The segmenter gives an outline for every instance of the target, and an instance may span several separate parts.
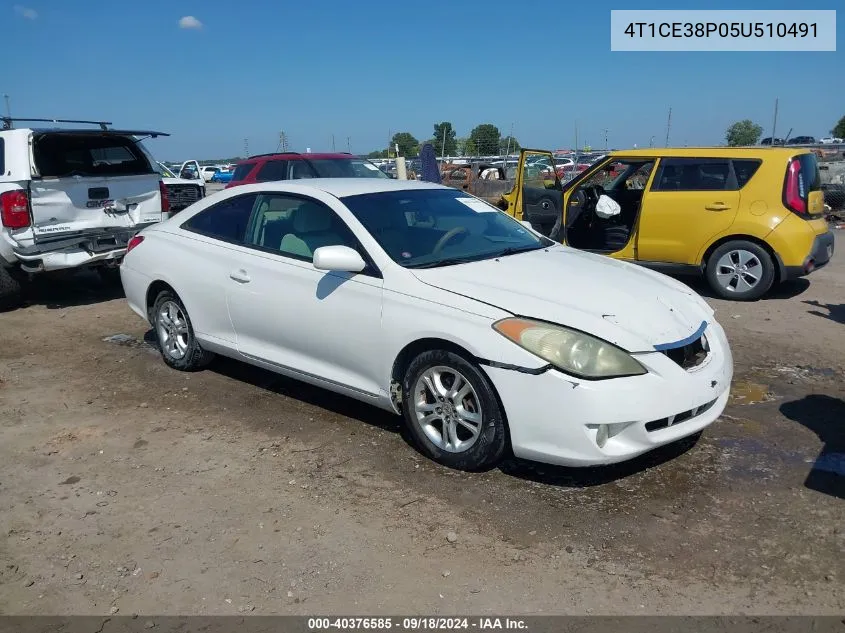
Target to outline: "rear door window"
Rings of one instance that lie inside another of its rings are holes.
[[[123,176],[156,173],[152,165],[133,139],[123,136],[104,134],[47,134],[36,135],[34,142],[34,152],[35,164],[42,177],[66,177],[71,176],[94,177]]]
[[[652,190],[659,191],[700,191],[737,190],[736,180],[731,171],[730,159],[669,158],[661,161],[660,172],[655,179],[652,185]]]
[[[258,194],[248,194],[231,198],[216,204],[208,208],[189,219],[181,225],[183,229],[230,243],[240,244],[244,242],[252,211]]]
[[[270,160],[263,164],[257,173],[256,180],[260,182],[284,180],[286,178],[288,161],[283,160]]]
[[[5,158],[4,139],[0,138],[0,175],[5,175]]]

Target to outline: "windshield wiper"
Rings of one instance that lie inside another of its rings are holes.
[[[534,245],[527,247],[509,247],[489,256],[492,258],[496,258],[511,255],[538,250],[546,248],[546,246],[540,245]]]
[[[479,260],[477,256],[475,257],[455,257],[417,264],[406,264],[406,268],[420,269],[431,268],[467,263]]]

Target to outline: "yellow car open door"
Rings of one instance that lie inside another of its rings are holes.
[[[556,173],[554,158],[551,152],[543,150],[522,149],[516,171],[513,189],[502,197],[507,205],[506,211],[519,220],[530,222],[534,229],[553,239],[558,239],[561,233],[563,206],[563,196],[561,182]]]

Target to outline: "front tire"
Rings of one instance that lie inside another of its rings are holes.
[[[722,298],[740,301],[749,301],[759,299],[771,288],[775,279],[775,264],[767,251],[756,243],[743,240],[735,240],[723,244],[713,251],[708,260],[706,270],[707,281],[714,292]]]
[[[172,290],[163,290],[157,297],[152,310],[151,319],[163,360],[170,367],[176,370],[190,372],[200,370],[209,364],[215,355],[203,349],[196,339],[190,318],[180,298]]]
[[[456,353],[443,350],[432,350],[420,354],[409,364],[403,379],[403,412],[408,429],[421,451],[431,459],[445,466],[459,470],[474,471],[492,468],[502,459],[508,444],[505,417],[490,380],[477,366]]]

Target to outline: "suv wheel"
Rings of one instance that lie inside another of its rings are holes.
[[[493,467],[502,459],[507,446],[507,434],[503,412],[490,381],[478,367],[457,354],[443,350],[433,350],[422,353],[410,363],[403,380],[403,412],[408,429],[422,452],[435,461],[450,468],[473,471]]]
[[[16,307],[20,304],[22,297],[22,289],[21,284],[14,271],[11,271],[4,266],[0,266],[0,309]]]
[[[727,299],[746,301],[758,299],[770,289],[775,279],[775,265],[767,251],[755,243],[742,240],[726,242],[713,251],[708,260],[706,270],[706,276],[709,284],[715,293],[721,297]]]

